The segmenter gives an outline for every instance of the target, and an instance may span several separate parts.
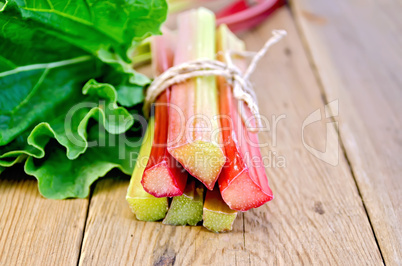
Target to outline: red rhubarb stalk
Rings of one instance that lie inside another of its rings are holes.
[[[249,1],[244,0],[240,0],[230,5],[217,13],[217,25],[226,24],[231,30],[236,32],[246,30],[254,27],[258,25],[263,21],[277,9],[285,4],[286,0],[257,0],[255,5],[249,5]]]
[[[272,192],[269,186],[260,150],[258,146],[258,134],[248,131],[238,112],[237,104],[245,104],[234,99],[231,87],[224,78],[218,78],[218,84],[220,96],[220,105],[222,132],[227,160],[219,178],[219,187],[223,199],[232,210],[246,211],[252,208],[258,207],[269,201],[273,198]],[[225,52],[230,51],[244,51],[244,43],[240,40],[224,25],[219,27],[217,41],[219,51]],[[248,107],[243,106],[249,118],[251,116]],[[224,61],[223,55],[218,59]],[[253,162],[257,163],[255,166]]]
[[[154,138],[149,160],[143,175],[141,182],[144,188],[144,190],[156,197],[170,197],[182,195],[186,185],[188,174],[184,170],[167,151],[168,120],[169,116],[168,111],[168,100],[170,91],[167,88],[156,100],[154,117],[155,121]],[[159,75],[166,70],[172,65],[172,51],[169,46],[168,41],[166,36],[158,36],[153,38],[152,42],[153,64],[155,75]]]
[[[222,137],[219,131],[220,126],[218,116],[218,100],[216,82],[216,78],[212,76],[207,77],[199,77],[183,82],[172,87],[171,102],[169,117],[168,149],[174,158],[179,161],[190,174],[201,181],[208,189],[212,190],[225,161],[223,151],[219,146]],[[178,20],[178,42],[175,57],[175,65],[202,58],[215,59],[215,21],[213,13],[203,8],[199,9],[187,11],[179,15]]]

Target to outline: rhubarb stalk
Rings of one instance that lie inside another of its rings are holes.
[[[267,177],[261,156],[260,150],[258,146],[258,133],[250,132],[245,126],[238,113],[237,104],[242,104],[245,111],[250,118],[251,114],[245,104],[234,99],[231,87],[224,78],[219,77],[218,82],[220,97],[220,105],[222,132],[227,160],[219,179],[219,187],[223,199],[231,209],[242,211],[258,207],[269,201],[273,198],[272,192],[269,186]],[[244,51],[244,43],[240,40],[224,25],[219,27],[217,38],[218,50],[223,52],[232,51],[236,51],[240,52]],[[219,60],[224,61],[224,57],[220,55]],[[259,163],[253,166],[252,162]]]
[[[151,116],[148,126],[136,163],[127,193],[126,199],[132,211],[136,216],[138,220],[147,221],[156,221],[164,218],[168,208],[168,198],[157,198],[146,192],[141,184],[141,179],[151,152],[151,150],[154,132],[154,118]]]
[[[231,231],[233,223],[237,215],[237,211],[230,209],[226,203],[223,200],[220,194],[219,188],[215,187],[214,191],[207,191],[204,205],[203,210],[203,226],[209,230],[216,232],[220,232]]]
[[[188,183],[184,192],[182,196],[174,197],[171,203],[170,207],[166,216],[163,222],[164,224],[175,225],[195,225],[202,220],[203,210],[203,187],[199,182],[198,186],[193,178]]]
[[[169,88],[156,99],[154,116],[155,124],[155,129],[153,142],[149,160],[143,175],[141,182],[145,190],[156,197],[170,197],[182,195],[186,185],[188,173],[181,167],[167,151],[168,119],[168,108]],[[153,38],[152,42],[153,64],[154,71],[156,76],[168,69],[172,64],[172,51],[169,46],[167,37],[163,36],[158,36]]]
[[[263,21],[277,9],[284,5],[287,2],[284,0],[259,0],[253,1],[241,0],[236,2],[235,2],[230,5],[217,13],[217,25],[225,24],[234,32],[247,30],[252,28],[258,25]],[[253,4],[249,5],[251,1]]]
[[[218,100],[216,82],[216,78],[212,76],[206,77],[199,77],[183,82],[172,87],[171,102],[169,113],[168,150],[173,157],[180,162],[189,173],[201,181],[208,189],[212,190],[217,179],[225,162],[225,157],[223,151],[218,144],[221,143],[222,137],[219,130],[220,124],[217,118],[218,112]],[[175,55],[175,59],[174,63],[177,65],[186,62],[202,58],[211,59],[215,59],[215,18],[212,12],[203,8],[188,11],[179,15],[178,20],[178,43]]]

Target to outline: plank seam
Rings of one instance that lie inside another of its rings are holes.
[[[87,223],[88,220],[90,207],[93,193],[94,189],[92,188],[90,191],[90,193],[88,199],[88,207],[86,213],[84,225],[83,229],[81,242],[80,244],[80,248],[77,261],[77,266],[79,266],[79,264],[82,252],[83,244],[86,231]]]
[[[384,265],[386,265],[385,262],[385,260],[380,247],[379,242],[375,233],[373,225],[371,220],[365,203],[364,202],[363,197],[362,195],[356,179],[354,171],[349,158],[346,152],[346,148],[345,148],[340,135],[339,132],[338,128],[337,128],[339,139],[340,137],[340,142],[342,151],[346,161],[350,170],[355,184],[360,198],[361,198],[362,204],[367,217],[376,243]]]
[[[316,65],[307,41],[306,37],[303,32],[294,13],[293,12],[293,8],[289,8],[294,19],[295,25],[298,33],[303,45],[310,66],[313,71],[316,81],[321,93],[321,98],[325,105],[329,104],[325,89],[324,90],[324,85],[318,71],[317,65]],[[365,203],[358,184],[353,167],[347,154],[345,146],[339,131],[339,127],[334,125],[334,126],[339,138],[339,142],[341,147],[342,153],[347,163],[360,198],[372,232],[379,252],[384,266],[385,264],[385,260],[376,234],[371,220]],[[331,116],[330,119],[332,122],[336,122],[334,116]]]

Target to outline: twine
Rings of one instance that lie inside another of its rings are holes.
[[[251,52],[239,52],[229,51],[224,54],[226,63],[215,60],[205,59],[200,59],[183,63],[170,68],[156,78],[154,80],[149,87],[145,98],[144,109],[144,114],[148,115],[150,110],[150,106],[163,91],[175,84],[180,83],[192,78],[203,76],[224,76],[233,89],[233,94],[236,99],[245,102],[256,120],[256,124],[261,127],[260,115],[256,97],[253,87],[249,79],[251,75],[254,71],[258,63],[267,52],[272,45],[280,41],[287,34],[285,30],[272,30],[272,36],[257,53]],[[232,55],[247,56],[253,56],[250,64],[244,73],[237,68],[233,63],[231,57]],[[243,109],[238,110],[244,122],[246,122],[247,117]],[[258,127],[254,130],[258,131]]]

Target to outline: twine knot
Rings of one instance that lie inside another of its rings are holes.
[[[191,78],[202,76],[224,76],[233,89],[233,94],[236,99],[245,102],[256,120],[256,124],[261,127],[260,115],[256,97],[253,87],[249,79],[251,75],[254,71],[258,63],[272,45],[276,43],[283,38],[287,34],[285,30],[272,30],[273,35],[257,53],[251,52],[239,52],[229,51],[224,53],[226,64],[220,61],[208,59],[200,59],[183,63],[170,68],[156,78],[154,80],[149,87],[145,98],[144,109],[144,114],[148,115],[150,110],[150,106],[163,91],[175,84],[183,82]],[[236,66],[232,62],[231,55],[248,56],[253,56],[250,64],[244,73]],[[243,110],[238,110],[245,123],[247,118]]]

